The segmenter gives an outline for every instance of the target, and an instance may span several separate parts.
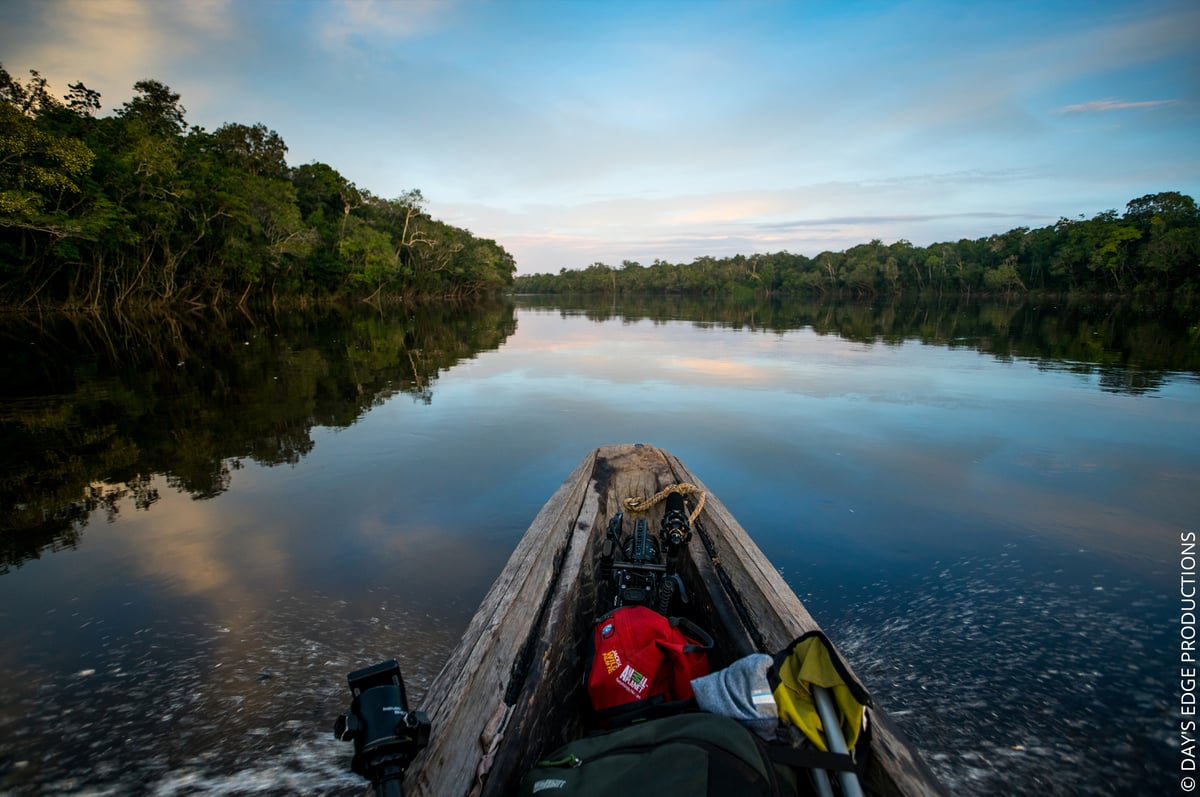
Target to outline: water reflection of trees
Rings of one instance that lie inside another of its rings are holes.
[[[564,297],[520,297],[522,307],[552,309],[565,315],[581,315],[599,322],[613,319],[660,322],[671,318],[696,324],[775,333],[805,329],[863,343],[898,345],[908,341],[955,348],[970,348],[1003,360],[1029,360],[1044,369],[1066,371],[1093,379],[1102,391],[1138,394],[1157,391],[1172,372],[1200,375],[1200,319],[1185,317],[1160,306],[1086,299],[1032,302],[982,302],[948,298],[943,302],[825,303],[804,301],[738,302],[679,296],[621,297],[615,302],[606,297],[582,297],[564,304]]]
[[[10,318],[0,324],[0,556],[0,573],[48,550],[75,546],[81,529],[100,509],[112,516],[123,502],[144,508],[158,500],[150,477],[161,473],[168,485],[202,499],[227,490],[233,472],[245,459],[268,465],[296,462],[313,448],[313,426],[347,427],[370,408],[399,393],[429,404],[438,373],[482,351],[498,348],[516,328],[511,304],[440,305],[384,311],[341,307],[266,317],[205,312],[186,316]]]
[[[480,306],[437,305],[380,312],[365,308],[330,308],[272,316],[196,314],[100,320],[92,316],[4,319],[0,330],[0,573],[47,550],[73,547],[89,518],[117,513],[122,506],[149,507],[159,498],[154,485],[164,483],[201,499],[227,490],[234,470],[247,460],[269,465],[297,462],[313,448],[313,426],[346,427],[370,408],[400,393],[425,404],[433,400],[437,373],[481,351],[498,348],[516,328],[513,306],[502,303]],[[565,305],[561,299],[520,298],[520,305],[604,321],[678,321],[772,333],[803,329],[872,345],[900,345],[908,341],[976,350],[1001,359],[1033,360],[1040,368],[1078,373],[1106,391],[1137,395],[1158,390],[1172,373],[1200,374],[1200,326],[1156,307],[1091,301],[1044,302],[1040,304],[966,302],[858,304],[728,302],[691,297],[630,298]]]

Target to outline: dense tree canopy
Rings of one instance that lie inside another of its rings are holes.
[[[98,119],[100,93],[75,82],[61,101],[50,94],[46,81],[35,70],[24,84],[0,67],[0,300],[10,303],[94,307],[139,304],[212,303],[293,297],[409,295],[465,297],[494,292],[511,284],[516,263],[498,243],[429,217],[420,190],[387,200],[358,187],[327,164],[312,163],[293,168],[286,163],[287,147],[280,135],[261,124],[228,123],[212,132],[188,125],[179,94],[154,79],[137,82],[133,97],[111,116]]]
[[[1113,209],[1089,219],[1062,219],[1053,226],[1038,229],[1018,228],[985,238],[919,247],[903,240],[887,245],[878,239],[840,252],[821,252],[815,258],[784,252],[722,258],[702,257],[686,265],[655,261],[650,267],[626,260],[618,268],[597,262],[583,269],[518,277],[514,289],[526,293],[637,293],[658,292],[705,295],[750,295],[769,296],[806,294],[858,296],[932,294],[1002,294],[1032,292],[1128,294],[1170,293],[1193,298],[1200,296],[1200,213],[1193,198],[1174,191],[1144,196],[1129,202],[1122,217]]]

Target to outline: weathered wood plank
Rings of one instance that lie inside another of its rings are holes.
[[[594,463],[591,477],[580,477],[586,484],[574,523],[575,532],[563,557],[560,574],[532,653],[530,670],[515,701],[513,719],[507,732],[516,743],[505,746],[494,762],[482,793],[484,797],[509,793],[533,759],[583,733],[583,718],[580,710],[566,711],[565,706],[580,704],[583,664],[580,659],[580,642],[589,631],[594,610],[594,590],[580,589],[584,574],[591,569],[591,555],[600,515],[600,502],[596,484]]]

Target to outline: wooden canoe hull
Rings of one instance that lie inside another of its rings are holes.
[[[671,485],[686,482],[707,489],[678,459],[664,451],[640,444],[601,447],[585,458],[540,511],[481,604],[464,635],[422,702],[434,726],[429,747],[414,760],[405,778],[406,794],[440,797],[470,793],[485,760],[480,794],[506,794],[539,756],[584,733],[583,645],[594,620],[608,608],[596,605],[596,555],[610,518],[623,510],[626,497],[648,497]],[[783,579],[721,502],[709,492],[680,570],[691,596],[691,610],[719,643],[712,657],[716,668],[752,652],[775,652],[818,625]],[[874,710],[874,756],[865,784],[877,794],[916,795],[945,793],[923,762],[882,711]],[[656,530],[664,510],[661,504],[643,515]],[[498,742],[496,728],[504,724]]]

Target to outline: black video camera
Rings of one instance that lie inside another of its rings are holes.
[[[428,744],[431,724],[422,711],[409,711],[400,669],[396,660],[390,660],[348,674],[348,681],[353,697],[349,714],[339,716],[334,725],[334,736],[341,741],[353,741],[355,750],[351,766],[355,773],[370,780],[378,796],[398,797],[402,796],[401,779],[411,761]]]

